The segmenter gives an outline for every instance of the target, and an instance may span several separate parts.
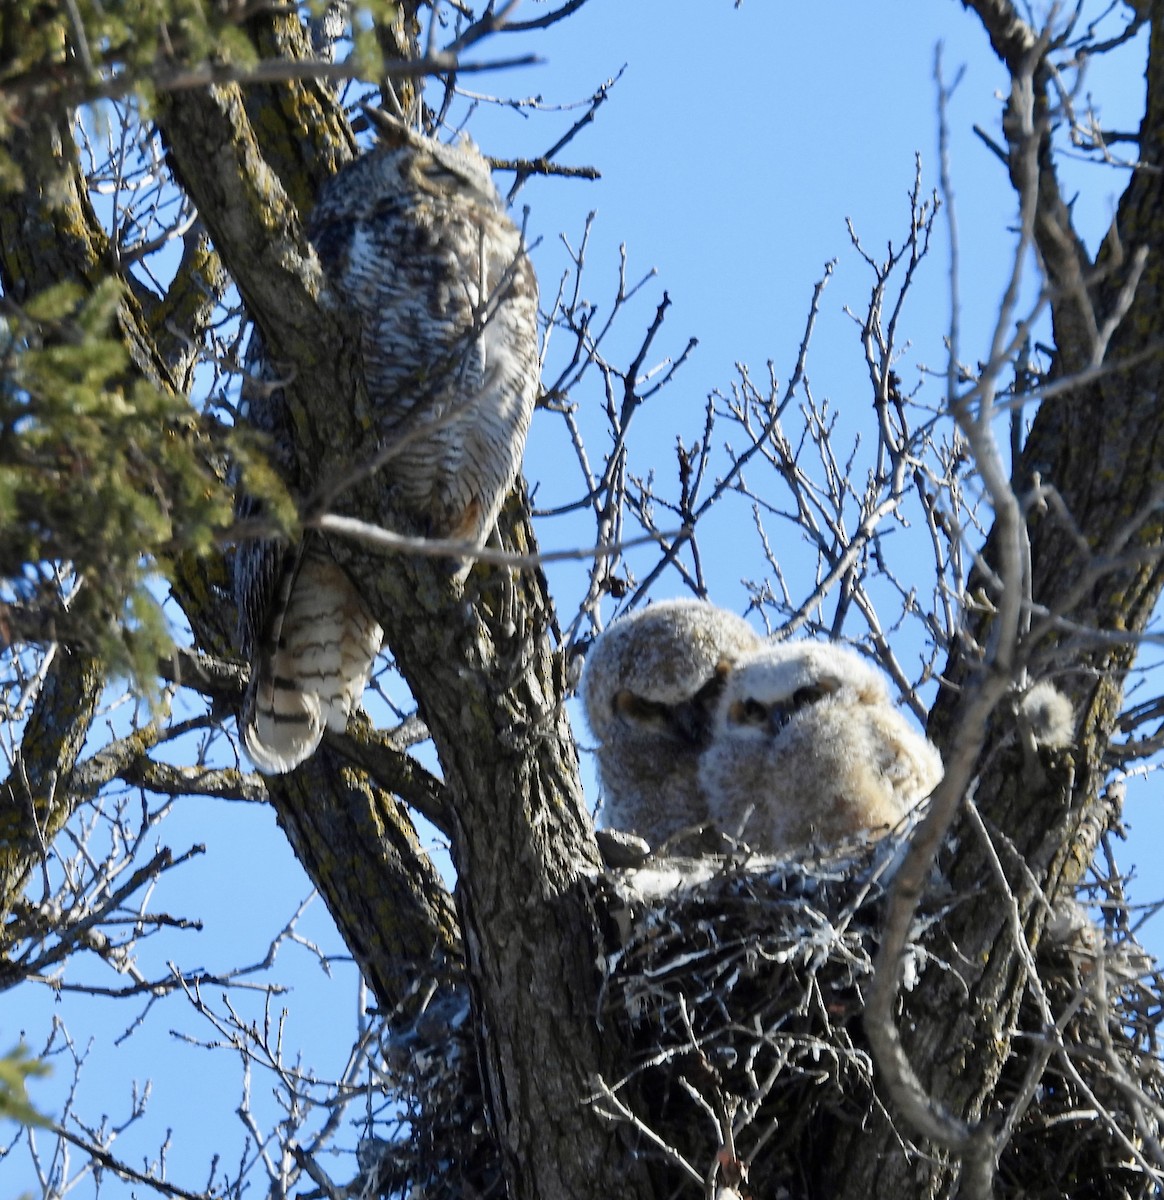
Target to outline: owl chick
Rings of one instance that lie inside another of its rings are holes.
[[[832,843],[861,832],[885,832],[935,787],[944,772],[938,750],[892,706],[886,680],[855,653],[828,642],[792,642],[769,646],[736,663],[715,706],[711,741],[700,763],[700,782],[708,798],[712,818],[728,835],[741,836],[755,851],[775,853],[811,843]]]
[[[1050,681],[1045,680],[1035,683],[1022,697],[1019,704],[1020,721],[1026,726],[1036,745],[1058,750],[1071,745],[1074,739],[1075,713],[1071,701]]]
[[[581,689],[589,726],[598,743],[597,760],[603,795],[603,823],[615,829],[638,833],[656,847],[680,829],[710,820],[698,773],[699,756],[708,741],[712,705],[732,662],[761,646],[761,639],[741,617],[698,599],[662,601],[612,623],[594,643],[588,654]]]
[[[374,472],[382,500],[380,518],[388,527],[483,545],[518,474],[538,385],[537,286],[520,234],[506,213],[485,160],[468,139],[447,146],[384,118],[378,147],[340,170],[323,188],[307,227],[335,300],[358,326],[369,411],[355,414],[367,437],[350,465],[358,476]],[[241,649],[253,668],[241,719],[243,744],[260,771],[287,772],[313,754],[326,728],[342,729],[362,693],[381,639],[380,626],[321,536],[295,547],[274,539],[243,543],[234,561]],[[246,397],[240,418],[270,436],[272,462],[295,479],[296,443],[284,392],[278,386],[254,386]],[[278,377],[259,352],[256,379]],[[323,394],[316,399],[323,420],[335,397]],[[459,559],[456,574],[463,577],[471,564]],[[240,512],[256,514],[243,497]]]

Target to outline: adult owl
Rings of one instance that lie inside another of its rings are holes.
[[[420,135],[381,114],[372,114],[381,133],[377,148],[346,166],[323,187],[307,227],[334,298],[357,323],[369,404],[366,443],[352,464],[354,473],[380,472],[384,525],[402,532],[483,545],[518,472],[538,385],[537,286],[523,243],[492,181],[489,165],[467,137],[449,145]],[[314,752],[326,727],[342,729],[362,693],[382,637],[379,625],[319,534],[295,547],[272,540],[243,544],[235,561],[242,650],[253,666],[241,724],[244,747],[260,771],[287,772]],[[275,464],[294,462],[293,434],[281,389],[256,385],[244,399],[243,419],[271,435]],[[454,559],[454,574],[464,577],[472,560]]]
[[[753,850],[774,854],[811,843],[830,844],[859,833],[881,834],[898,823],[940,780],[944,770],[937,749],[893,706],[884,676],[855,653],[833,643],[801,641],[770,645],[736,663],[715,706],[710,743],[701,760],[700,777],[714,820],[723,832],[742,837]]]
[[[661,601],[612,623],[595,641],[587,656],[581,687],[588,723],[597,743],[597,762],[603,798],[602,822],[613,829],[640,834],[656,847],[680,829],[709,821],[709,812],[699,779],[699,755],[708,742],[712,705],[734,661],[761,646],[761,639],[742,618],[699,599]]]

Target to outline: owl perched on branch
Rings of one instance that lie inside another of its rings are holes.
[[[369,406],[366,443],[351,465],[353,481],[376,471],[384,500],[381,523],[400,532],[482,545],[490,535],[506,495],[516,479],[538,387],[537,285],[520,233],[506,213],[485,160],[468,138],[450,146],[422,136],[380,114],[369,113],[381,131],[378,147],[341,170],[322,190],[307,229],[335,298],[358,322]],[[252,663],[252,681],[243,707],[242,736],[247,752],[261,771],[288,772],[315,751],[325,728],[342,729],[362,693],[382,637],[379,625],[319,534],[310,534],[298,547],[270,539],[241,545],[234,568],[242,650]],[[256,386],[244,400],[243,419],[271,435],[275,464],[295,462],[294,440],[282,390]],[[328,481],[342,504],[344,479]],[[472,560],[458,559],[455,575],[464,577]]]
[[[753,850],[777,854],[810,843],[831,844],[860,833],[884,833],[936,787],[944,771],[937,749],[893,706],[884,676],[855,653],[828,642],[789,642],[769,646],[737,662],[716,702],[709,745],[702,759],[699,776],[715,822],[725,833],[742,837]]]
[[[698,773],[699,755],[708,742],[715,699],[733,662],[761,646],[761,639],[742,618],[702,600],[662,601],[612,623],[597,639],[588,653],[581,688],[589,726],[598,742],[597,761],[603,789],[603,824],[621,831],[638,833],[656,847],[677,831],[711,819]]]

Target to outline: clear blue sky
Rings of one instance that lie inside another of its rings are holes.
[[[868,384],[854,327],[842,307],[863,311],[872,279],[849,248],[846,217],[874,252],[902,236],[916,153],[922,154],[925,188],[937,185],[934,53],[943,40],[946,77],[965,71],[950,110],[954,179],[963,251],[964,357],[985,357],[988,333],[1008,272],[1015,203],[1001,166],[970,130],[975,123],[997,131],[1003,78],[975,21],[953,0],[899,0],[879,5],[847,0],[829,4],[677,3],[673,0],[594,0],[558,29],[522,42],[546,61],[513,74],[464,77],[468,88],[567,105],[627,67],[597,119],[562,155],[564,162],[598,166],[600,182],[533,181],[523,192],[544,297],[552,294],[567,262],[558,234],[577,244],[587,212],[596,210],[586,294],[605,305],[625,243],[632,280],[654,268],[659,274],[623,327],[624,347],[634,345],[665,288],[673,305],[657,350],[677,354],[693,335],[701,345],[670,390],[640,420],[640,446],[657,441],[660,467],[669,471],[675,434],[696,435],[708,391],[729,386],[738,360],[762,377],[767,359],[785,379],[801,339],[808,299],[827,259],[839,260],[823,304],[811,367],[814,386],[856,429],[869,412]],[[178,996],[156,1005],[122,1049],[110,1045],[129,1020],[124,1003],[85,1001],[28,988],[5,997],[4,1044],[23,1028],[37,1049],[54,1014],[64,1019],[91,1059],[82,1080],[80,1112],[124,1118],[131,1080],[153,1080],[150,1114],[113,1149],[141,1166],[172,1126],[171,1179],[192,1190],[204,1186],[210,1156],[220,1152],[230,1169],[241,1151],[237,1055],[195,1048],[171,1031],[208,1039],[213,1033]],[[162,881],[150,906],[199,917],[205,927],[148,947],[147,977],[162,973],[166,959],[212,970],[257,960],[310,887],[268,810],[196,799],[177,803],[157,837],[178,852],[205,841],[208,854]],[[356,1024],[355,970],[340,963],[329,979],[303,947],[288,943],[266,977],[288,982],[286,1041],[323,1073],[340,1070]],[[905,318],[912,347],[903,360],[903,375],[922,363],[941,370],[949,314],[944,232]],[[483,106],[469,126],[486,153],[501,157],[542,153],[581,111],[543,118]],[[1156,786],[1134,790],[1127,812],[1133,835],[1122,865],[1140,864],[1139,900],[1152,900],[1164,891],[1151,848],[1164,832]],[[1081,166],[1070,173],[1079,224],[1093,245],[1105,227],[1125,179],[1115,171]],[[1134,126],[1142,94],[1141,65],[1135,51],[1090,83],[1109,126]],[[740,609],[745,601],[739,577],[757,572],[729,531],[710,553],[714,599]],[[531,439],[526,475],[551,499],[561,472],[560,447],[541,413]],[[41,1193],[23,1155],[0,1164],[0,1194]],[[299,932],[342,954],[330,920],[317,900],[299,925]],[[52,1110],[69,1078],[60,1059],[52,1082],[33,1086],[36,1101]],[[78,961],[66,977],[117,984],[109,972]],[[512,40],[497,39],[471,52],[477,58],[514,51]],[[541,534],[546,547],[569,546],[568,530],[549,526]],[[577,573],[552,574],[568,608]],[[252,1099],[268,1107],[269,1080],[256,1073]],[[129,1196],[134,1189],[106,1178],[103,1196]],[[537,17],[546,6],[527,2],[518,17]],[[333,1177],[346,1181],[352,1164],[336,1160]],[[1149,931],[1147,944],[1164,951],[1164,937]]]

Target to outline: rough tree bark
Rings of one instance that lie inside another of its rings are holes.
[[[350,552],[349,563],[433,734],[445,775],[459,883],[459,909],[494,1123],[513,1195],[573,1195],[588,1187],[625,1187],[626,1173],[616,1152],[617,1135],[582,1106],[593,1076],[613,1062],[592,1018],[597,992],[594,925],[581,887],[584,870],[597,866],[597,854],[578,779],[576,754],[564,710],[565,672],[549,641],[553,610],[540,572],[495,571],[468,600],[450,592],[446,571],[431,563]],[[286,365],[287,395],[300,451],[301,492],[346,476],[360,442],[359,415],[367,406],[353,337],[321,294],[317,263],[302,235],[300,215],[265,162],[239,86],[168,96],[160,120],[177,169],[261,330],[272,361]],[[384,504],[374,478],[344,492],[346,511],[377,525]],[[528,519],[517,504],[503,522],[502,540],[533,547]],[[369,936],[358,924],[345,932],[354,950]],[[357,863],[364,851],[349,845]]]
[[[613,1131],[583,1105],[593,1076],[614,1064],[593,1020],[596,992],[594,920],[581,884],[598,857],[577,774],[577,758],[562,702],[566,687],[562,657],[551,646],[552,607],[540,572],[493,571],[473,598],[453,597],[441,569],[353,551],[353,561],[441,753],[460,885],[459,909],[496,1129],[513,1195],[544,1196],[627,1190],[628,1174]],[[158,116],[173,162],[276,362],[288,368],[287,393],[300,438],[302,476],[314,482],[336,476],[351,462],[355,415],[367,406],[353,336],[322,292],[318,265],[302,233],[301,211],[327,174],[352,153],[352,137],[332,95],[309,80],[251,91],[232,84],[162,96]],[[417,962],[428,972],[459,953],[460,937],[439,881],[421,855],[404,809],[361,770],[328,751],[268,790],[282,822],[385,1010],[408,1010]],[[19,299],[61,280],[88,280],[104,271],[101,231],[78,187],[66,192],[53,181],[8,197],[19,217],[5,232],[4,290]],[[233,616],[223,587],[205,587],[206,569],[184,574],[177,595],[207,652],[228,654]],[[100,687],[99,675],[81,702],[48,686],[40,702],[69,732],[53,739],[54,764],[31,776],[67,779]],[[57,170],[71,183],[77,171],[63,111],[49,139],[28,148],[22,162],[30,180]],[[309,53],[297,18],[275,14],[251,22],[257,43],[293,59]],[[172,386],[137,312],[125,317],[126,338],[146,348],[138,363],[157,386]],[[504,540],[533,549],[528,513],[516,502],[506,516]],[[354,493],[355,511],[373,518],[378,509],[375,484]],[[22,841],[21,872],[35,864],[41,849],[34,832]],[[10,806],[19,820],[22,800],[9,785]]]
[[[281,821],[314,883],[319,888],[384,1009],[408,1008],[413,980],[404,963],[438,964],[457,952],[458,940],[450,898],[423,855],[403,806],[364,772],[344,766],[326,770],[325,758],[268,789]],[[14,132],[7,146],[22,173],[24,186],[5,195],[0,206],[0,271],[6,296],[20,303],[59,283],[91,286],[110,273],[109,242],[84,194],[66,110],[48,105]],[[78,650],[61,646],[36,702],[23,743],[21,762],[0,791],[0,815],[6,841],[0,903],[5,912],[84,792],[69,785],[105,680],[100,666]],[[138,371],[155,387],[171,389],[186,370],[179,348],[194,345],[212,307],[213,282],[222,269],[197,241],[152,325],[129,287],[120,314],[120,326]],[[235,619],[223,560],[178,561],[172,586],[203,651],[217,657],[231,656]],[[331,125],[312,109],[305,122],[324,146],[339,144],[338,162],[351,155],[349,130],[346,144],[334,131],[346,129],[331,99]],[[21,14],[13,9],[6,15],[2,40],[22,38]],[[299,24],[282,19],[281,27],[292,40]],[[313,86],[288,89],[314,96]],[[189,324],[176,325],[180,313]]]
[[[268,791],[283,826],[385,1010],[408,1011],[417,962],[467,960],[492,1117],[514,1197],[651,1195],[651,1180],[630,1162],[623,1139],[583,1104],[596,1076],[618,1077],[621,1049],[596,1026],[598,925],[583,884],[598,860],[563,704],[569,686],[545,581],[537,570],[482,569],[462,596],[428,560],[381,556],[353,543],[344,549],[435,740],[444,774],[443,808],[459,878],[456,911],[420,850],[405,809],[355,755],[336,743]],[[1061,680],[1087,716],[1072,766],[1034,790],[1017,787],[1013,756],[998,749],[1003,725],[987,737],[977,794],[980,811],[1027,865],[1010,879],[1028,937],[1036,942],[1045,913],[1032,884],[1052,899],[1078,881],[1112,813],[1101,791],[1104,753],[1117,712],[1132,642],[1095,643],[1073,629],[1138,632],[1160,594],[1161,360],[1141,353],[1163,343],[1161,175],[1135,172],[1116,219],[1124,255],[1146,246],[1148,265],[1106,356],[1124,367],[1041,405],[1017,478],[1055,486],[1073,526],[1050,511],[1030,524],[1035,622],[1031,665],[1073,666]],[[366,403],[353,336],[331,303],[302,230],[302,215],[322,179],[353,153],[354,140],[331,92],[307,80],[250,88],[228,83],[164,95],[157,114],[176,171],[285,377],[307,485],[338,476],[359,439],[352,423]],[[1024,982],[976,835],[961,823],[954,886],[970,896],[950,917],[967,993],[933,975],[908,999],[906,1049],[928,1089],[956,1114],[972,1121],[989,1112]],[[3,290],[17,301],[64,280],[91,282],[109,269],[106,240],[78,182],[64,111],[30,120],[12,145],[29,185],[0,202]],[[0,905],[8,905],[69,810],[69,780],[102,687],[98,665],[61,651],[30,722],[22,768],[0,790],[0,832],[5,846]],[[1127,277],[1127,261],[1081,285],[1063,274],[1077,249],[1046,145],[1041,155],[1039,248],[1053,283],[1058,378],[1090,363],[1088,308],[1104,320]],[[827,1194],[850,1197],[952,1194],[959,1168],[938,1150],[921,1186],[886,1117],[875,1113],[863,1129],[838,1128],[820,1155]],[[233,623],[220,564],[179,573],[177,592],[203,651],[228,656]],[[178,387],[183,367],[129,290],[120,323],[137,368],[157,386]],[[1141,153],[1147,163],[1157,162],[1164,134],[1164,0],[1155,0]],[[973,3],[1002,59],[1016,71],[1038,41],[1006,3]],[[939,741],[952,736],[976,680],[972,653],[952,660],[931,728]],[[256,16],[248,27],[263,53],[302,59],[309,51],[296,17],[275,13]],[[527,510],[515,496],[502,516],[501,543],[521,554],[535,548]],[[344,511],[375,523],[381,498],[374,479],[344,492]],[[20,14],[7,12],[0,43],[20,36]],[[193,336],[203,315],[173,302],[166,313],[185,312]],[[203,248],[189,272],[216,273]],[[986,638],[985,617],[966,646]]]

